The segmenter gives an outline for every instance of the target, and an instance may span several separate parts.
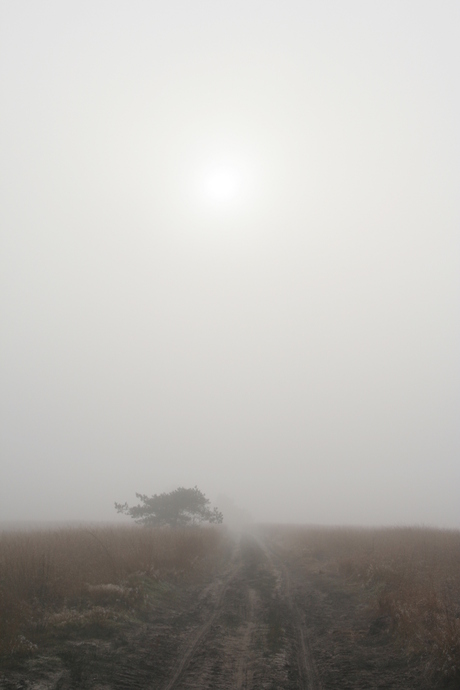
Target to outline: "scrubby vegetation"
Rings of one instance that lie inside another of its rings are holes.
[[[72,634],[78,639],[97,631],[139,626],[148,611],[159,611],[170,596],[179,596],[186,583],[197,578],[211,579],[231,549],[224,529],[220,527],[201,527],[182,529],[129,527],[0,533],[0,656],[9,658],[39,651],[44,640],[62,640]],[[388,635],[399,640],[409,655],[416,655],[427,674],[433,674],[433,688],[441,676],[456,686],[460,680],[460,532],[430,529],[357,529],[274,526],[264,529],[267,544],[273,543],[275,553],[282,558],[289,571],[306,582],[331,577],[331,582],[363,592],[361,601],[369,605],[367,626],[388,630]]]
[[[460,681],[460,531],[417,528],[359,529],[275,527],[271,532],[284,549],[287,558],[293,556],[325,573],[331,569],[373,591],[373,616],[383,624],[388,625],[394,634],[398,635],[409,651],[424,653],[427,660],[427,671]]]
[[[0,533],[0,656],[32,652],[38,648],[44,635],[73,626],[81,629],[89,625],[107,626],[127,618],[147,605],[149,600],[164,589],[165,584],[197,573],[210,572],[225,548],[225,533],[220,528],[191,528],[179,530],[132,527],[86,529],[80,528],[53,531],[7,532]]]

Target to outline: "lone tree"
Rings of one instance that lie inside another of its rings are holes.
[[[129,507],[127,503],[121,504],[115,502],[115,507],[118,513],[122,513],[130,516],[139,524],[146,526],[161,526],[182,527],[203,522],[216,523],[223,523],[223,514],[216,508],[209,508],[210,502],[196,486],[192,488],[178,488],[169,493],[156,494],[150,497],[136,493],[136,497],[142,502],[136,506]]]

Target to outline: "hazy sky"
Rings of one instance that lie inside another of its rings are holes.
[[[0,0],[1,326],[1,434],[0,519],[116,519],[113,501],[134,503],[135,491],[150,494],[196,484],[213,500],[223,492],[259,520],[381,524],[434,524],[460,527],[459,235],[460,201],[460,6],[459,1],[249,0],[88,1]]]

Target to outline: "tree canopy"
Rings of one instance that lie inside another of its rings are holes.
[[[223,523],[223,515],[218,509],[209,507],[210,502],[196,486],[192,488],[178,488],[168,493],[156,494],[151,496],[135,493],[140,502],[137,506],[129,507],[127,503],[121,504],[115,502],[115,507],[118,513],[123,513],[134,519],[136,523],[148,526],[161,526],[182,527],[203,522],[216,523]]]

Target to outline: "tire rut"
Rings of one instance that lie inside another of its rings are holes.
[[[301,687],[306,690],[321,690],[322,688],[316,667],[306,626],[303,617],[295,605],[292,589],[292,583],[288,569],[282,561],[278,554],[265,543],[262,539],[258,539],[261,548],[264,552],[268,561],[273,569],[277,582],[278,586],[287,602],[290,611],[295,625],[297,641],[297,659],[302,686]]]
[[[289,574],[277,555],[259,538],[245,535],[241,540],[236,563],[228,574],[218,582],[219,590],[204,621],[189,636],[189,640],[179,658],[175,660],[176,670],[167,683],[163,685],[163,690],[173,690],[214,688],[244,690],[263,687],[278,688],[282,690],[321,690],[305,626],[294,605]]]
[[[241,564],[237,564],[232,567],[229,573],[220,581],[213,609],[202,625],[194,633],[191,640],[182,654],[179,660],[176,661],[177,665],[176,671],[170,681],[164,686],[164,690],[173,690],[179,685],[193,658],[204,641],[212,626],[221,612],[223,601],[229,586],[236,576]],[[216,590],[216,584],[214,583],[211,588]]]
[[[247,690],[252,687],[253,670],[250,665],[254,655],[250,653],[252,639],[255,628],[254,616],[256,599],[256,593],[254,589],[248,587],[247,595],[248,599],[248,619],[244,627],[243,633],[241,637],[241,649],[236,678],[235,690]]]

